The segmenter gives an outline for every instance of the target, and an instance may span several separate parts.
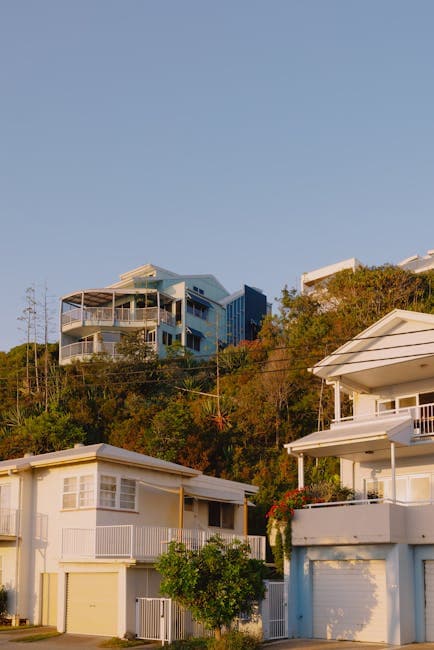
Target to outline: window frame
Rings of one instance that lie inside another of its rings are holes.
[[[134,478],[126,476],[120,476],[104,473],[100,473],[98,480],[98,507],[104,509],[125,511],[128,512],[137,512],[137,480]],[[101,498],[102,494],[102,490],[101,486],[104,479],[108,485],[111,480],[112,487],[113,485],[115,490],[111,490],[112,498],[110,503],[103,503]],[[129,501],[131,506],[131,496],[134,502],[132,507],[125,505]],[[130,488],[134,486],[133,490],[128,493],[128,485]]]
[[[62,481],[62,510],[75,510],[95,507],[95,486],[96,482],[94,473],[88,473],[84,474],[74,474],[63,476]],[[72,482],[73,487],[65,491],[65,485],[67,481]],[[74,497],[70,504],[65,503],[65,497]]]
[[[208,527],[215,528],[223,528],[227,530],[235,530],[235,504],[226,502],[214,501],[208,501]],[[229,525],[226,525],[228,522],[227,518],[229,515]]]

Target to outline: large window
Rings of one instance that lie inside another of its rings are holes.
[[[132,479],[122,478],[106,475],[102,475],[100,479],[99,504],[102,507],[127,510],[136,510],[136,481]]]
[[[213,502],[208,502],[208,525],[211,527],[217,527],[230,529],[234,529],[234,505],[229,503]]]
[[[94,486],[95,483],[93,475],[84,475],[82,476],[75,476],[63,478],[63,492],[62,505],[63,509],[74,509],[94,506],[95,501],[94,497],[95,493]]]
[[[194,302],[190,300],[187,300],[187,312],[192,315],[196,317],[200,318],[207,321],[208,315],[208,308],[201,304]]]
[[[187,337],[186,344],[187,348],[200,352],[201,339],[199,336],[189,333],[187,333]]]
[[[430,502],[431,498],[431,483],[429,475],[415,475],[411,476],[396,476],[396,501],[407,503]],[[374,494],[379,498],[392,499],[392,491],[393,489],[391,477],[384,477],[384,478],[366,481],[366,496],[371,498]]]

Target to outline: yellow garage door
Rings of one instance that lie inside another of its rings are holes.
[[[56,573],[42,573],[42,588],[41,611],[41,621],[42,625],[53,626],[57,626],[57,611],[58,577]]]
[[[118,573],[69,573],[67,581],[67,598],[66,631],[70,633],[102,635],[107,636],[117,636],[118,610]]]

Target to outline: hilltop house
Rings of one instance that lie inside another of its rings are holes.
[[[8,610],[13,618],[56,626],[59,631],[123,637],[127,632],[136,634],[135,599],[159,596],[159,576],[154,567],[155,561],[173,538],[198,548],[213,534],[218,533],[225,539],[248,538],[254,557],[265,558],[264,538],[247,536],[247,497],[258,490],[253,486],[203,475],[200,471],[104,444],[90,446],[78,445],[72,449],[0,462],[0,582],[8,591]]]
[[[60,308],[60,330],[59,363],[64,366],[74,360],[86,361],[96,354],[104,354],[112,358],[117,356],[118,345],[126,334],[140,331],[148,348],[160,357],[164,357],[169,347],[177,342],[192,354],[204,358],[214,355],[218,346],[229,342],[234,343],[243,337],[252,340],[257,336],[261,322],[269,307],[265,296],[260,290],[247,287],[231,296],[213,275],[180,275],[151,264],[147,264],[119,276],[120,281],[104,288],[79,290],[62,297]]]
[[[335,387],[335,418],[329,429],[313,433],[286,445],[288,453],[298,458],[299,486],[304,486],[304,458],[339,457],[342,483],[355,490],[356,500],[338,504],[318,504],[296,511],[292,523],[292,553],[289,583],[289,601],[294,604],[288,608],[290,636],[384,642],[391,644],[434,641],[434,315],[400,310],[394,310],[314,366],[312,373]],[[354,412],[348,417],[341,417],[341,394],[350,395]]]

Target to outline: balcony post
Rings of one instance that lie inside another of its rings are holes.
[[[115,293],[113,290],[112,299],[112,321],[114,324],[115,320]]]
[[[302,453],[301,452],[298,456],[298,487],[299,489],[304,488],[304,457]]]
[[[335,420],[336,422],[340,422],[341,418],[341,389],[340,380],[336,380],[334,383],[334,400]]]
[[[180,485],[179,492],[179,512],[178,527],[182,530],[184,526],[184,487]]]
[[[160,294],[158,290],[157,292],[157,326],[161,325],[160,324]]]
[[[82,290],[81,295],[81,323],[83,326],[84,318],[84,293]]]
[[[243,533],[246,538],[248,537],[248,501],[246,496],[244,497],[243,508]]]
[[[396,501],[396,473],[395,450],[395,444],[392,440],[390,444],[391,458],[391,465],[392,487],[392,500],[394,504]]]

